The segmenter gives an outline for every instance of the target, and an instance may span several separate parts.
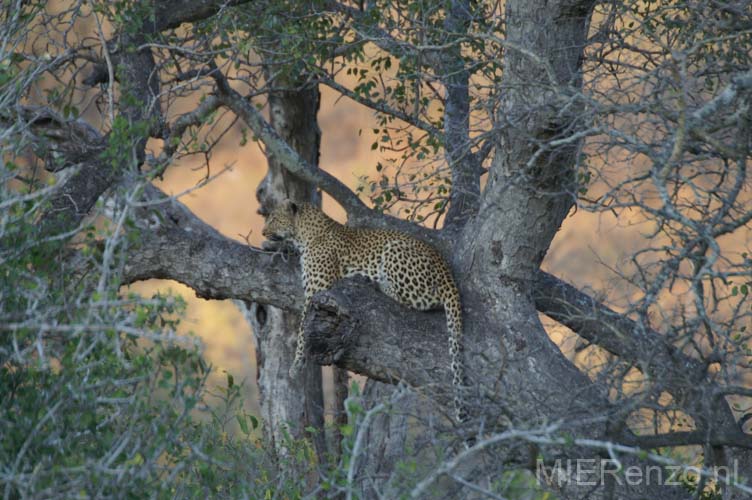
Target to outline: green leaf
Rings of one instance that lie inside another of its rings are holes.
[[[240,415],[236,415],[236,420],[237,420],[241,430],[245,435],[249,435],[250,433],[247,423],[247,421],[245,417]]]

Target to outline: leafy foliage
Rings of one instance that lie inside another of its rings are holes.
[[[0,425],[0,489],[5,497],[114,497],[143,498],[273,496],[299,497],[306,489],[317,462],[308,442],[289,439],[289,454],[279,463],[261,437],[258,419],[242,411],[241,389],[229,375],[227,386],[207,391],[206,383],[210,370],[195,339],[177,337],[175,332],[184,310],[184,300],[172,295],[158,295],[148,298],[120,291],[119,271],[130,243],[129,230],[118,232],[105,222],[87,226],[84,237],[71,248],[64,239],[40,234],[36,221],[43,216],[55,183],[36,176],[32,168],[5,164],[1,174],[16,181],[6,184],[0,192],[3,225],[0,231]],[[243,433],[235,436],[234,423],[238,422]]]

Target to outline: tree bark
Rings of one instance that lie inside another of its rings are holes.
[[[458,42],[440,54],[436,73],[440,75],[445,91],[444,136],[444,144],[446,160],[451,169],[452,185],[445,227],[460,227],[471,217],[477,213],[480,197],[479,168],[471,151],[470,128],[470,98],[469,85],[470,75],[465,65],[461,45]],[[444,27],[450,39],[460,38],[467,32],[471,19],[471,3],[467,0],[449,0]]]
[[[409,417],[417,408],[416,395],[409,391],[403,391],[392,404],[371,421],[364,441],[362,457],[357,457],[359,468],[357,475],[362,498],[389,498],[398,496],[398,492],[390,489],[389,482],[399,463],[405,459],[410,430]],[[393,384],[387,384],[374,380],[368,380],[363,390],[363,396],[366,411],[381,403],[390,402],[398,389]]]

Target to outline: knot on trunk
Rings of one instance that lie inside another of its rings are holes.
[[[318,293],[314,296],[303,326],[305,331],[307,352],[310,360],[319,365],[328,365],[337,364],[351,347],[355,339],[358,321],[351,315],[348,306],[340,302],[329,290]]]

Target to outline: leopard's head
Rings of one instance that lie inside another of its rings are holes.
[[[262,234],[266,238],[271,241],[277,242],[284,241],[291,241],[295,240],[296,233],[295,218],[299,209],[298,205],[289,200],[285,200],[276,207],[269,215],[266,219]]]

